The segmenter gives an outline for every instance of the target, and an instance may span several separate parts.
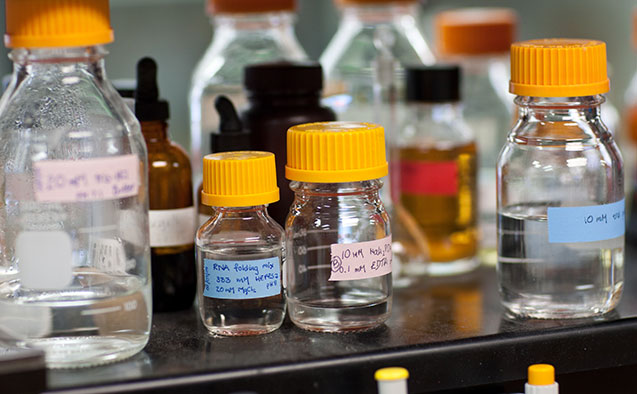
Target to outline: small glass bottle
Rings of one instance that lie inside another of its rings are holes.
[[[194,174],[197,182],[201,179],[201,168],[202,158],[210,144],[210,134],[218,130],[219,118],[213,108],[213,101],[216,96],[223,94],[230,98],[237,108],[242,108],[247,101],[242,88],[243,68],[249,64],[278,60],[305,60],[307,56],[295,37],[293,24],[296,0],[262,0],[256,1],[208,0],[208,7],[210,14],[214,14],[214,34],[212,42],[199,62],[193,74],[189,96],[191,153]]]
[[[322,106],[320,102],[320,95],[323,84],[322,68],[318,63],[304,62],[274,62],[252,65],[245,68],[244,81],[250,106],[241,113],[243,125],[250,134],[252,149],[273,152],[277,162],[277,182],[281,188],[281,200],[269,206],[268,210],[273,218],[283,227],[295,194],[289,189],[289,181],[285,180],[286,130],[297,124],[336,120],[336,116],[330,108]]]
[[[326,77],[326,86],[324,92],[324,102],[335,111],[339,120],[348,121],[369,121],[380,122],[384,120],[375,108],[375,88],[382,82],[385,64],[392,62],[394,80],[398,94],[402,93],[403,86],[402,67],[409,64],[433,64],[434,58],[424,37],[417,23],[418,5],[416,0],[335,0],[342,8],[342,15],[337,31],[320,58]]]
[[[379,326],[390,316],[392,291],[392,252],[389,219],[379,195],[383,183],[379,180],[388,174],[383,128],[374,124],[346,122],[327,122],[294,126],[288,130],[286,177],[293,182],[289,185],[295,193],[295,199],[286,223],[288,262],[286,271],[288,307],[291,320],[301,328],[314,331],[333,332],[364,330]]]
[[[204,158],[204,180],[202,198],[204,204],[214,207],[214,216],[197,231],[196,246],[198,270],[198,290],[199,312],[204,325],[213,334],[239,336],[263,334],[276,330],[283,322],[286,306],[283,290],[283,267],[285,263],[284,230],[267,214],[267,205],[279,200],[279,191],[276,181],[275,159],[273,153],[253,151],[214,153]]]
[[[534,364],[528,367],[528,380],[525,386],[525,394],[559,394],[559,386],[555,379],[555,370],[553,366],[549,364]]]
[[[137,88],[135,92],[135,114],[141,124],[142,133],[148,150],[149,172],[149,196],[150,204],[149,219],[153,292],[153,312],[161,312],[187,309],[192,306],[196,290],[196,275],[194,250],[195,220],[195,212],[192,193],[192,178],[189,158],[182,148],[169,139],[168,132],[169,107],[167,102],[159,99],[159,93],[157,83],[157,65],[152,58],[143,58],[137,64]]]
[[[148,223],[147,155],[139,124],[106,77],[103,45],[112,42],[108,0],[6,0],[7,33],[5,39],[15,65],[10,85],[0,101],[0,147],[2,255],[0,262],[0,338],[4,345],[44,349],[48,367],[82,367],[120,360],[139,352],[149,340],[152,309]]]
[[[509,313],[517,316],[539,318],[577,318],[595,316],[608,312],[616,306],[622,293],[624,277],[624,186],[622,158],[611,134],[601,120],[600,107],[610,86],[606,71],[606,47],[603,42],[590,40],[548,39],[515,43],[511,49],[511,92],[517,95],[515,101],[519,109],[518,120],[500,154],[497,167],[498,190],[498,277],[503,304]]]
[[[232,102],[226,96],[220,95],[215,100],[215,110],[217,111],[219,119],[219,132],[210,134],[210,151],[214,153],[251,150],[250,133],[244,128],[242,123]],[[196,192],[198,211],[198,225],[201,226],[214,215],[213,208],[202,203],[203,182],[202,181]]]
[[[400,367],[387,367],[378,370],[375,372],[374,377],[377,382],[378,394],[408,394],[408,384],[409,373],[407,369]]]
[[[460,103],[460,70],[458,66],[441,65],[428,67],[407,68],[407,116],[394,147],[396,164],[399,169],[396,176],[392,179],[397,201],[412,215],[424,232],[427,243],[430,260],[423,268],[409,264],[402,266],[405,272],[415,274],[447,275],[466,272],[478,266],[477,252],[478,246],[477,221],[477,163],[475,137],[472,131],[463,120]]]
[[[464,108],[463,115],[467,123],[473,130],[478,146],[479,169],[478,174],[479,195],[480,257],[484,262],[492,265],[496,264],[496,223],[495,168],[497,155],[513,123],[513,113],[512,96],[508,93],[509,67],[509,48],[515,37],[517,25],[517,17],[513,9],[501,8],[461,8],[441,12],[435,16],[436,45],[437,55],[443,60],[459,64],[463,71],[462,92]]]

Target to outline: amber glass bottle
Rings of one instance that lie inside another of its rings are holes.
[[[182,310],[191,307],[196,291],[196,276],[194,250],[195,210],[193,205],[191,168],[189,158],[182,148],[168,138],[167,121],[169,117],[168,102],[158,99],[158,90],[156,82],[157,66],[151,58],[143,58],[138,64],[138,86],[135,96],[135,114],[140,121],[143,135],[148,149],[149,175],[149,191],[150,209],[149,216],[154,312]]]

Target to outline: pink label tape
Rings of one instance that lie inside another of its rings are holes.
[[[36,201],[45,202],[73,202],[106,200],[123,198],[137,195],[140,183],[140,161],[135,155],[127,155],[115,157],[77,160],[45,160],[34,163],[34,189]]]
[[[331,275],[329,280],[332,281],[367,279],[392,273],[392,247],[391,236],[386,237],[378,240],[364,242],[344,244],[331,244]]]

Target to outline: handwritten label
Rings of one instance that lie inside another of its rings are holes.
[[[607,240],[619,237],[625,235],[625,200],[623,199],[617,202],[609,204],[591,206],[571,207],[548,207],[548,221],[549,243],[556,243],[591,242]]]
[[[195,208],[191,206],[186,208],[166,210],[149,210],[150,247],[166,247],[193,244],[195,232]]]
[[[402,161],[400,164],[400,186],[403,193],[419,195],[435,195],[446,196],[458,194],[458,166],[455,161],[439,162],[415,161]]]
[[[221,299],[245,299],[264,298],[281,294],[281,272],[280,259],[275,257],[265,259],[236,261],[204,259],[203,286],[203,292],[206,297]]]
[[[331,244],[331,273],[329,281],[355,280],[372,278],[392,273],[392,246],[391,236],[386,237],[378,240],[364,242],[344,244]]]
[[[127,155],[114,157],[76,160],[45,160],[34,163],[34,189],[36,200],[42,202],[68,202],[95,201],[124,198],[137,195],[140,184],[140,166],[139,159],[134,155]]]

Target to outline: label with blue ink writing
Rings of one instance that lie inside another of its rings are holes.
[[[619,237],[625,235],[625,201],[623,199],[614,203],[601,205],[574,207],[548,207],[548,234],[550,243],[593,242],[607,240]]]
[[[245,299],[264,298],[281,294],[281,275],[280,260],[277,256],[265,259],[232,261],[223,260],[204,259],[203,274],[203,294],[207,297],[221,299]]]

